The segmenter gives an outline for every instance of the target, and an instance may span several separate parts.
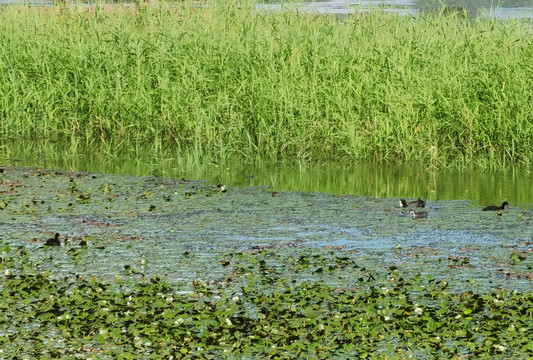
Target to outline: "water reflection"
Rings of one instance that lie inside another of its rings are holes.
[[[497,172],[465,170],[461,171],[444,170],[428,171],[423,167],[401,165],[349,164],[338,162],[326,162],[318,164],[311,164],[304,162],[269,163],[260,161],[245,163],[239,160],[222,163],[214,161],[203,162],[194,157],[178,157],[175,152],[166,151],[159,147],[145,148],[137,145],[127,148],[118,148],[111,146],[90,147],[78,146],[67,146],[49,143],[19,142],[4,145],[0,150],[0,165],[34,166],[51,169],[68,169],[78,171],[88,171],[114,174],[151,175],[175,178],[204,179],[213,183],[237,186],[269,186],[278,191],[315,191],[339,195],[350,194],[380,198],[426,198],[432,200],[471,199],[474,206],[497,205],[506,200],[514,207],[533,207],[533,193],[529,185],[533,182],[533,173],[527,169],[513,168]]]
[[[465,10],[469,15],[473,16],[482,15],[480,16],[499,18],[533,18],[533,8],[531,0],[516,0],[501,2],[487,2],[484,0],[449,0],[445,1],[435,0],[383,0],[379,1],[369,0],[325,0],[321,1],[299,2],[299,9],[303,11],[307,11],[324,14],[329,14],[344,15],[373,8],[377,8],[386,11],[393,11],[400,14],[410,14],[414,15],[422,12],[433,11],[440,11],[444,5],[449,9]],[[0,5],[10,5],[49,6],[53,5],[53,0],[0,0]],[[259,9],[273,11],[281,9],[282,6],[280,0],[266,1],[256,7]],[[85,5],[94,3],[94,1],[81,1],[80,4]],[[127,3],[132,1],[124,1]]]
[[[324,1],[301,2],[299,6],[300,10],[324,14],[329,14],[344,15],[373,8],[377,8],[387,11],[392,11],[402,14],[417,14],[422,12],[435,11],[440,11],[444,5],[449,9],[454,9],[460,11],[465,11],[471,16],[475,16],[479,15],[487,17],[502,18],[533,18],[533,10],[531,0],[518,0],[502,2],[488,3],[486,1],[474,0],[467,1],[461,0],[436,1],[432,0],[384,0],[380,1],[364,0],[326,0]],[[258,6],[259,9],[270,10],[277,10],[281,9],[282,4],[269,2]]]
[[[325,14],[346,15],[373,8],[377,8],[381,10],[390,11],[394,11],[401,14],[416,14],[418,11],[414,2],[409,0],[385,0],[380,2],[352,0],[328,0],[326,1],[318,1],[306,3],[301,3],[299,7],[300,11],[307,11],[315,13]],[[258,9],[270,11],[274,11],[281,10],[282,6],[281,4],[262,4],[257,6]]]

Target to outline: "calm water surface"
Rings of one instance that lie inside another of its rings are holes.
[[[533,18],[533,0],[527,0],[494,1],[476,0],[465,1],[461,0],[434,1],[430,0],[384,0],[380,1],[364,0],[327,0],[323,1],[301,2],[301,9],[313,12],[343,15],[372,8],[378,8],[403,14],[416,14],[429,11],[439,11],[445,4],[448,9],[466,10],[471,16],[482,16],[500,18]],[[282,5],[272,2],[270,3],[261,5],[260,8],[271,10],[280,9]]]
[[[465,170],[461,171],[441,170],[433,171],[414,164],[410,166],[363,164],[349,164],[331,161],[318,164],[310,164],[306,162],[280,163],[275,164],[258,161],[254,163],[244,163],[240,161],[220,163],[214,162],[198,163],[195,159],[179,158],[174,154],[156,149],[134,148],[123,150],[100,148],[65,147],[59,144],[18,143],[4,144],[0,148],[0,165],[35,166],[47,169],[68,169],[78,171],[88,171],[113,174],[150,175],[173,178],[204,179],[211,183],[233,186],[268,186],[275,190],[286,191],[325,192],[338,195],[349,194],[382,198],[426,198],[430,200],[471,200],[471,206],[495,204],[500,205],[505,199],[514,207],[529,208],[533,207],[533,173],[530,169],[510,168],[499,172]]]
[[[393,11],[402,14],[417,14],[423,12],[440,10],[444,4],[450,9],[464,9],[472,16],[482,15],[483,16],[501,18],[533,18],[533,0],[525,0],[492,1],[480,0],[449,0],[445,1],[429,0],[357,0],[326,0],[322,1],[300,2],[300,9],[313,12],[343,15],[372,8],[379,8],[389,11]],[[0,0],[0,4],[22,4],[42,6],[49,6],[54,2],[51,0]],[[276,10],[281,8],[279,1],[267,1],[257,8],[268,10]],[[81,1],[82,4],[93,3],[92,1]]]

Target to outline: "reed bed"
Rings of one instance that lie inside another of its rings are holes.
[[[469,19],[460,14],[444,12],[417,16],[402,16],[377,10],[342,18],[304,13],[288,5],[283,11],[269,12],[258,10],[252,2],[237,6],[217,0],[212,6],[157,4],[124,11],[104,11],[105,7],[54,9],[7,7],[0,9],[0,138],[90,143],[107,142],[120,144],[153,143],[195,156],[223,159],[228,157],[315,160],[340,157],[351,161],[401,161],[436,167],[473,165],[494,168],[516,164],[531,166],[533,155],[533,34],[530,23],[521,20]]]

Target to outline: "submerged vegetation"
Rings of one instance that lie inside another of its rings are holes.
[[[495,167],[511,164],[531,165],[533,127],[533,35],[530,25],[519,20],[469,19],[452,12],[411,17],[376,11],[339,18],[302,13],[288,7],[286,11],[268,12],[256,9],[251,2],[237,8],[232,2],[216,1],[214,6],[169,6],[163,3],[124,11],[102,11],[101,6],[89,13],[82,7],[45,11],[41,8],[6,7],[0,10],[0,133],[1,139],[42,139],[80,143],[106,142],[118,145],[141,141],[174,148],[181,154],[222,159],[232,156],[316,160],[333,157],[369,161],[414,161],[434,167],[472,164]]]
[[[525,358],[533,354],[533,343],[531,339],[533,293],[509,292],[502,290],[483,295],[469,291],[456,294],[447,292],[448,283],[435,278],[405,273],[393,265],[385,276],[358,266],[353,255],[333,255],[303,250],[290,256],[272,251],[225,254],[218,259],[227,270],[224,278],[217,282],[209,283],[194,281],[186,286],[173,285],[157,275],[148,279],[138,272],[133,276],[117,275],[112,281],[73,275],[57,279],[52,272],[35,271],[40,265],[31,261],[26,250],[2,246],[0,285],[2,317],[0,321],[0,356],[63,358],[67,356],[129,359],[140,358],[219,358],[264,357],[280,359],[298,356],[325,359],[332,356],[366,358],[400,359],[407,358],[487,358]],[[353,276],[349,286],[335,287],[319,281],[322,273],[338,276],[347,272]],[[299,278],[306,272],[317,280],[303,281]]]

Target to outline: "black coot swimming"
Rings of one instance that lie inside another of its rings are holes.
[[[501,206],[502,207],[494,206],[488,206],[482,209],[482,211],[493,211],[504,210],[508,208],[509,206],[508,202],[503,202]]]
[[[400,207],[407,208],[412,208],[425,207],[425,201],[419,198],[418,199],[418,200],[407,203],[405,199],[400,199],[399,201]]]
[[[58,246],[60,245],[60,241],[59,238],[60,234],[59,233],[55,233],[54,237],[52,238],[47,239],[46,244],[46,245],[51,246]]]

